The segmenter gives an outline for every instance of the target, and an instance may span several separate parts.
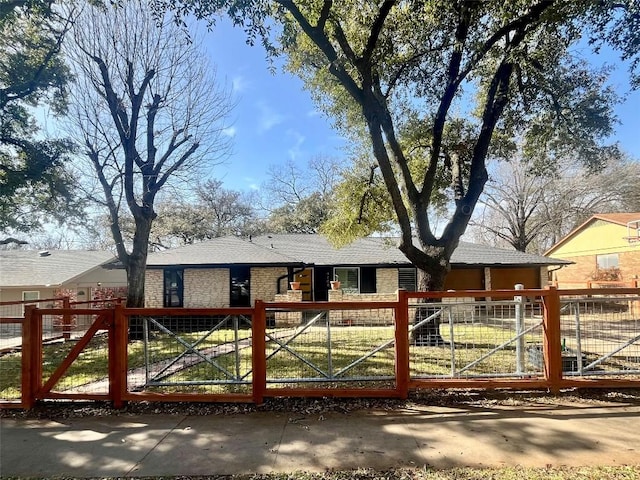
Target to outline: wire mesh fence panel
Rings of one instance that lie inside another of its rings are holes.
[[[20,400],[21,396],[22,366],[22,353],[20,348],[15,346],[14,342],[4,342],[4,338],[0,337],[0,402],[12,402]],[[4,324],[0,324],[0,329],[10,325]],[[18,326],[21,334],[21,323],[16,325]]]
[[[22,355],[21,351],[22,341],[23,311],[23,306],[21,305],[0,305],[0,402],[14,402],[20,400],[21,396],[21,369]]]
[[[141,323],[143,328],[143,340],[130,342],[128,346],[128,370],[127,383],[129,391],[140,391],[172,393],[225,394],[251,394],[252,370],[252,318],[248,315],[198,315],[196,316],[149,316],[132,319]]]
[[[395,341],[394,310],[386,308],[356,308],[345,310],[297,310],[293,308],[268,312],[268,318],[274,319],[267,330],[266,357],[267,381],[268,386],[275,388],[393,388],[395,381]]]
[[[55,299],[48,300],[37,300],[27,303],[22,301],[13,303],[6,303],[0,304],[0,352],[21,348],[22,342],[22,324],[24,320],[25,310],[26,306],[34,306],[38,308],[54,308],[62,306],[62,302]],[[43,341],[60,337],[62,334],[62,315],[48,315],[43,317]]]
[[[566,376],[622,375],[640,375],[640,296],[627,296],[609,297],[595,296],[587,298],[564,299],[561,308],[561,326],[563,371]]]
[[[50,391],[63,394],[67,393],[76,394],[80,393],[89,394],[107,394],[109,390],[109,381],[108,377],[109,367],[108,332],[100,329],[90,340],[64,372],[59,380],[52,387]],[[71,353],[78,343],[78,339],[54,341],[44,345],[42,350],[43,372],[43,384],[46,384],[49,379]]]
[[[22,302],[13,304],[0,304],[0,353],[10,352],[20,348],[22,343],[22,323],[24,319],[24,304]],[[0,370],[0,375],[2,374]]]
[[[437,302],[410,305],[410,373],[412,378],[491,378],[512,377],[522,378],[542,375],[543,365],[538,362],[538,356],[542,351],[542,319],[540,306],[536,303],[509,301],[498,302],[484,301]]]

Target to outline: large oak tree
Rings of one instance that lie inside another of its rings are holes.
[[[633,60],[638,52],[637,23],[640,6],[632,0],[619,2],[588,0],[515,0],[511,1],[431,0],[344,1],[290,0],[184,0],[167,4],[209,19],[224,10],[249,32],[249,42],[260,37],[271,53],[286,55],[288,68],[299,75],[325,111],[334,117],[337,125],[365,135],[390,198],[400,233],[399,248],[420,271],[420,289],[441,289],[450,267],[449,260],[467,226],[487,180],[487,158],[505,146],[496,139],[511,139],[524,123],[532,126],[526,149],[551,152],[566,147],[572,138],[611,127],[606,96],[594,91],[589,69],[572,54],[571,48],[593,32],[593,39],[608,41]],[[435,230],[430,214],[433,200],[440,192],[444,179],[452,202],[447,224],[440,230]]]

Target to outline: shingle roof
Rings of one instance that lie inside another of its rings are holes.
[[[180,247],[150,254],[147,259],[147,267],[174,265],[178,266],[211,265],[301,265],[300,260],[278,251],[237,237],[229,236],[217,238],[203,242]]]
[[[113,253],[102,251],[56,250],[47,251],[47,254],[32,250],[2,250],[0,254],[0,287],[41,286],[56,286],[72,280],[78,276],[101,265],[114,260]]]
[[[272,234],[255,237],[251,240],[234,237],[223,237],[200,243],[148,255],[147,266],[192,265],[231,265],[235,264],[250,265],[372,265],[409,265],[408,259],[397,249],[397,239],[374,238],[372,237],[360,239],[340,249],[334,248],[324,236],[313,234]],[[557,265],[571,263],[564,261],[541,256],[487,246],[461,242],[452,257],[452,265],[465,266],[484,265],[488,266]]]
[[[458,248],[454,251],[451,261],[452,265],[460,265],[513,266],[535,265],[539,266],[546,265],[563,265],[572,263],[572,262],[560,259],[555,259],[550,257],[494,247],[464,242],[460,242]]]

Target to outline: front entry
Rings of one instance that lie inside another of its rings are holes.
[[[331,287],[330,285],[330,281],[332,278],[332,267],[314,267],[314,286],[313,290],[314,296],[315,301],[328,301],[328,291]]]
[[[295,273],[295,281],[300,282],[300,288],[302,292],[302,301],[313,301],[313,269],[308,268],[300,272]]]

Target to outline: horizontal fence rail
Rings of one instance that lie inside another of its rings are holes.
[[[74,304],[56,298],[37,305],[20,305],[20,322],[1,321],[0,328],[11,326],[13,343],[0,350],[0,406],[28,408],[46,399],[109,400],[118,408],[128,401],[191,401],[262,402],[264,398],[284,396],[322,396],[406,398],[411,390],[430,388],[543,388],[553,391],[573,387],[640,387],[640,289],[634,288],[561,290],[550,289],[438,292],[398,292],[395,302],[256,302],[254,308],[194,309],[182,308],[132,309],[115,300]]]

